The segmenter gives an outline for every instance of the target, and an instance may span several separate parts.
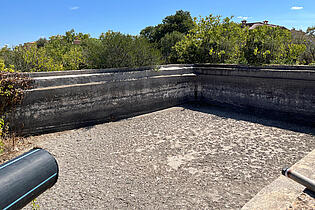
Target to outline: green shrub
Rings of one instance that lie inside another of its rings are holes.
[[[305,44],[293,43],[290,31],[279,27],[271,27],[267,25],[263,25],[250,30],[248,27],[244,27],[240,24],[233,22],[231,18],[225,18],[222,20],[220,16],[215,16],[211,15],[205,18],[195,19],[195,26],[186,37],[175,45],[175,49],[180,58],[180,61],[184,63],[224,63],[247,64],[257,65],[266,64],[295,64],[299,63],[299,57],[306,49]]]
[[[14,109],[15,106],[22,102],[24,92],[22,91],[30,87],[31,81],[25,76],[20,73],[15,72],[12,65],[8,68],[5,67],[3,60],[0,60],[0,153],[3,152],[3,140],[8,137],[9,125],[6,119],[6,114]]]
[[[248,63],[257,65],[264,64],[296,64],[298,60],[299,55],[305,51],[306,47],[302,44],[293,44],[292,41],[291,33],[289,30],[278,27],[272,27],[266,25],[260,26],[252,30],[249,30],[249,34],[244,51],[245,57]]]
[[[160,41],[160,46],[161,52],[166,63],[178,63],[178,54],[174,48],[175,44],[183,39],[185,36],[184,34],[177,31],[174,31],[174,32],[166,34]]]
[[[184,37],[190,30],[194,28],[194,22],[189,12],[187,11],[179,10],[173,15],[168,16],[163,19],[161,24],[154,26],[149,26],[140,31],[140,37],[144,37],[158,49],[160,50],[163,57],[164,63],[178,63],[178,56],[176,52],[173,48],[177,42],[181,41]]]
[[[234,22],[228,17],[222,20],[220,16],[215,16],[211,15],[204,18],[200,18],[198,21],[195,17],[195,26],[186,37],[175,45],[175,49],[180,57],[180,61],[184,63],[240,63],[244,61],[243,52],[243,47],[245,46],[248,33],[249,30],[241,28],[240,24]]]
[[[131,67],[135,67],[152,65],[156,65],[160,64],[161,57],[159,51],[152,46],[145,38],[137,36],[127,35],[122,34],[118,32],[109,31],[102,34],[99,39],[90,39],[85,42],[85,50],[87,62],[89,68],[108,68]]]
[[[30,43],[22,45],[17,46],[12,49],[5,47],[0,50],[0,58],[4,59],[6,65],[14,65],[17,70],[24,72],[58,71],[67,70],[73,70],[80,69],[86,67],[85,58],[83,52],[83,47],[80,45],[74,44],[74,40],[78,39],[83,41],[89,38],[89,35],[81,33],[77,34],[72,30],[67,32],[66,31],[66,35],[59,35],[50,37],[49,40],[44,39],[40,39],[35,43]]]
[[[299,63],[304,64],[308,64],[310,65],[315,62],[315,27],[309,27],[306,32],[305,32],[301,30],[297,30],[293,29],[291,30],[292,38],[294,44],[302,44],[306,46],[306,48],[304,52],[300,54],[299,53],[298,59]]]

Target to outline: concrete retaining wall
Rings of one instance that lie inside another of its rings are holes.
[[[315,68],[309,67],[284,67],[279,66],[264,68],[245,67],[233,65],[168,65],[161,67],[158,71],[153,68],[148,67],[137,69],[112,69],[33,73],[28,74],[34,79],[34,88],[26,92],[24,101],[11,115],[11,127],[21,134],[35,134],[70,129],[103,122],[120,119],[165,108],[193,101],[199,101],[213,104],[226,105],[248,110],[265,110],[292,115],[293,119],[303,120],[315,126]]]
[[[22,105],[15,110],[12,116],[11,127],[16,130],[21,134],[35,134],[75,128],[103,122],[111,121],[157,110],[188,102],[194,100],[195,94],[194,80],[195,75],[191,66],[166,66],[157,71],[151,68],[112,70],[91,70],[60,72],[38,73],[33,73],[29,75],[34,79],[34,89],[27,91]]]
[[[285,117],[289,120],[297,121],[315,126],[315,69],[311,67],[307,67],[303,70],[298,67],[295,70],[290,67],[281,66],[270,68],[246,67],[230,65],[199,65],[194,68],[196,74],[200,85],[200,100],[211,104],[232,106],[239,109],[275,115],[281,117]]]

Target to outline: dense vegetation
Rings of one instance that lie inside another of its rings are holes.
[[[180,10],[181,11],[177,11],[175,15],[168,16],[163,19],[162,24],[158,24],[157,26],[149,26],[142,30],[140,33],[141,36],[144,37],[158,49],[159,49],[162,54],[164,63],[178,63],[178,58],[177,53],[174,47],[176,43],[182,40],[194,27],[194,22],[189,12]]]
[[[223,19],[219,16],[210,15],[203,18],[192,18],[189,12],[180,10],[176,14],[165,17],[159,25],[146,27],[136,36],[128,35],[117,32],[109,31],[104,33],[98,38],[93,38],[88,34],[77,33],[73,30],[67,32],[63,35],[52,36],[48,39],[42,38],[33,43],[28,43],[11,48],[3,47],[0,51],[0,57],[7,67],[11,65],[21,72],[33,71],[56,71],[93,68],[132,67],[164,64],[171,63],[229,63],[254,65],[269,64],[315,64],[315,27],[309,27],[306,32],[294,30],[290,31],[279,27],[261,26],[251,30],[247,27],[242,27],[242,24],[234,22],[232,18],[227,17]]]
[[[160,52],[151,45],[148,40],[142,37],[138,36],[125,35],[118,32],[109,31],[101,35],[99,39],[92,39],[86,40],[83,45],[84,47],[85,62],[84,65],[88,68],[107,68],[128,67],[147,66],[161,63]]]
[[[305,64],[310,62],[305,60],[301,55],[306,52],[306,47],[305,43],[295,43],[289,30],[278,27],[271,27],[267,25],[263,25],[251,30],[247,27],[243,27],[239,24],[234,22],[228,17],[222,20],[220,16],[211,16],[195,20],[196,25],[195,26],[184,39],[177,43],[176,42],[175,48],[178,54],[180,62],[191,63],[225,63],[248,64]]]

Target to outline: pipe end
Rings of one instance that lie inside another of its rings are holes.
[[[289,167],[285,167],[283,168],[281,174],[282,172],[282,175],[286,176],[286,174],[289,169]]]

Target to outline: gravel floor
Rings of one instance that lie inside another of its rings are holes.
[[[271,182],[280,175],[281,168],[286,165],[290,166],[303,157],[315,147],[314,130],[270,120],[261,119],[253,116],[235,113],[225,110],[201,106],[188,105],[183,107],[175,107],[161,111],[116,122],[102,124],[90,127],[33,137],[30,137],[36,144],[50,151],[58,161],[60,169],[60,176],[57,184],[38,198],[37,202],[41,209],[180,209],[236,209],[240,208],[265,186]]]

